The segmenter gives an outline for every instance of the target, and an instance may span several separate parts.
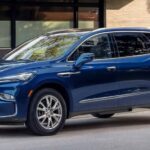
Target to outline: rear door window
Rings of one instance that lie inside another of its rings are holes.
[[[140,55],[149,53],[149,50],[145,42],[145,39],[143,34],[139,33],[114,33],[113,35],[116,45],[120,57],[132,56],[136,55]]]

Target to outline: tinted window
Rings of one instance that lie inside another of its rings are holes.
[[[117,48],[119,52],[120,57],[128,56],[139,55],[149,53],[149,50],[148,50],[144,41],[144,35],[139,33],[117,33],[113,35],[115,36],[114,37],[116,42]]]
[[[71,56],[69,59],[71,61],[73,61],[77,59],[81,54],[86,53],[94,53],[95,55],[95,59],[99,59],[110,58],[114,57],[114,55],[111,50],[109,39],[108,35],[100,35],[93,37],[84,42]]]
[[[150,50],[150,33],[144,33],[145,39],[145,43],[148,50],[149,52]]]

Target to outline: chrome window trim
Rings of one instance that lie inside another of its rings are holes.
[[[143,92],[139,92],[126,94],[111,96],[102,97],[89,99],[84,99],[79,102],[81,104],[91,103],[104,101],[109,100],[118,99],[125,98],[129,97],[142,95],[146,94],[150,94],[150,91],[147,91]]]
[[[142,34],[147,33],[149,33],[150,35],[150,30],[149,32],[147,31],[110,31],[112,32],[108,32],[98,33],[93,35],[87,38],[83,41],[69,54],[66,59],[66,62],[76,62],[74,61],[70,61],[68,60],[71,55],[82,45],[85,41],[95,36],[102,35],[102,34],[106,34],[121,33],[144,33]],[[98,61],[107,60],[110,59],[108,60],[114,59],[125,58],[130,57],[128,58],[135,57],[146,55],[150,55],[150,53],[147,54],[136,55],[130,56],[119,57],[109,58],[99,59],[95,59],[92,61]]]
[[[15,102],[15,112],[13,114],[4,116],[0,116],[0,118],[4,118],[15,117],[17,115],[18,111],[17,104]]]

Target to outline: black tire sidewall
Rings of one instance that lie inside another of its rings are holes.
[[[45,89],[43,89],[39,91],[34,95],[30,105],[28,116],[28,121],[27,119],[28,124],[33,132],[37,134],[44,135],[52,135],[56,133],[61,129],[63,128],[67,115],[67,111],[66,104],[64,100],[64,99],[60,93],[53,89],[47,88]],[[62,107],[62,117],[60,122],[58,126],[53,129],[46,129],[41,126],[38,120],[36,113],[37,106],[39,102],[42,97],[46,96],[47,95],[52,95],[54,96],[59,100]]]

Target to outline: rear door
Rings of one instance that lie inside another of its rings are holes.
[[[117,102],[118,106],[134,106],[145,105],[150,104],[150,53],[149,55],[150,49],[150,41],[149,34],[140,33],[134,32],[124,33],[126,32],[118,32],[120,33],[115,33],[112,35],[114,40],[115,46],[119,56],[118,60],[117,69],[117,81],[118,85],[120,88],[120,98]]]

